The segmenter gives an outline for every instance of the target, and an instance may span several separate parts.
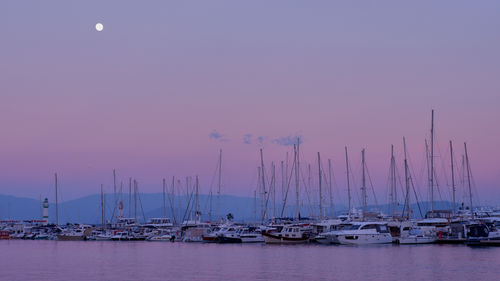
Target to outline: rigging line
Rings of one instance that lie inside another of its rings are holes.
[[[402,176],[397,165],[395,167],[397,178],[397,182],[398,182],[401,189],[401,194],[405,194],[406,192],[405,188],[404,188],[402,180]],[[396,200],[396,202],[399,206],[399,202],[398,204]]]
[[[145,212],[144,211],[142,202],[141,197],[139,192],[137,195],[139,199],[141,209],[143,216],[144,222],[146,222]]]
[[[439,145],[439,140],[436,136],[436,133],[435,136],[435,143],[438,151],[438,155],[440,156],[436,156],[441,160],[439,161],[441,164],[442,174],[444,175],[445,179],[446,186],[450,187],[450,178],[449,180],[446,166],[447,168],[447,162],[445,165],[445,159],[449,159],[449,149],[446,149],[446,154],[442,154],[441,151],[441,149]]]
[[[191,211],[190,208],[192,208],[191,203],[194,191],[194,187],[191,191],[191,193],[189,193],[189,186],[187,186],[188,188],[188,194],[186,195],[190,196],[188,198],[188,203],[186,207],[186,209],[184,213],[182,221],[185,221],[186,219],[186,215]]]
[[[302,173],[302,169],[299,171],[302,176],[303,186],[304,184],[304,190],[306,194],[308,203],[308,207],[309,215],[311,214],[311,203],[309,191],[310,187],[308,186],[311,184],[306,183],[305,178],[305,177]],[[304,164],[303,166],[305,166]],[[309,176],[308,177],[309,179]]]
[[[416,203],[419,210],[420,216],[423,217],[423,216],[420,204],[418,198],[417,194],[413,180],[413,179],[410,174],[410,182],[413,189],[416,200]]]
[[[371,179],[371,177],[367,166],[366,159],[365,162],[365,167],[368,177],[369,181],[372,191],[374,197],[375,203],[376,208],[379,208],[379,206],[376,195],[374,189],[373,183]]]
[[[302,177],[303,187],[304,185],[304,190],[307,196],[308,202],[309,206],[310,205],[309,190],[308,192],[309,186],[310,185],[306,183],[304,174],[303,173],[302,169],[299,169],[299,172]],[[299,187],[299,194],[300,192],[300,185]],[[305,166],[304,162],[302,166]]]
[[[436,171],[434,171],[434,180],[436,188],[438,192],[439,198],[441,201],[442,202],[443,202],[443,198],[442,197],[439,183],[439,179],[437,175]]]
[[[416,179],[415,176],[416,175],[411,155],[411,153],[407,152],[408,162],[409,171],[410,175],[413,175],[412,180],[414,187],[417,186],[422,186],[422,185],[418,180],[418,176]],[[423,155],[420,167],[421,167],[420,174],[420,179],[422,179],[424,175],[423,176],[424,172],[426,159],[426,154],[424,150]],[[416,189],[415,189],[418,194],[420,198],[424,198],[421,193],[419,188],[418,188]]]
[[[287,186],[284,198],[283,199],[283,203],[280,217],[283,217],[284,211],[286,206],[286,202],[288,197],[289,189],[290,189],[291,181],[293,175],[293,171],[295,167],[295,161],[293,161],[291,167],[290,171],[290,175],[287,180]]]
[[[384,198],[386,198],[389,203],[387,205],[387,212],[389,213],[392,207],[392,190],[391,183],[392,185],[391,179],[392,173],[391,168],[392,170],[392,158],[390,161],[390,167],[387,173],[386,182],[386,186],[387,184],[385,191]]]
[[[470,155],[469,157],[469,167],[468,167],[471,180],[471,184],[473,192],[475,195],[476,201],[475,205],[477,206],[481,206],[480,198],[479,196],[479,192],[477,189],[476,182],[475,184],[475,179],[473,175],[472,170],[470,163]],[[472,213],[472,210],[471,211]]]
[[[349,163],[349,168],[351,179],[351,191],[354,192],[354,196],[358,201],[358,206],[360,206],[362,205],[359,193],[358,192],[359,187],[358,189],[357,187],[359,186],[356,181],[354,174],[355,174],[352,167],[354,166],[350,164],[350,161],[348,161]],[[356,174],[360,173],[360,171],[356,171]],[[351,201],[352,199],[353,195],[352,197],[351,195]],[[357,188],[352,188],[352,187],[356,187]]]
[[[333,159],[331,160],[332,164],[332,181],[333,183],[332,188],[332,192],[334,196],[334,202],[336,197],[338,203],[339,198],[344,205],[346,205],[346,202],[344,201],[342,202],[342,200],[345,200],[346,199],[341,196],[340,195],[340,190],[335,174],[334,164],[334,160]]]

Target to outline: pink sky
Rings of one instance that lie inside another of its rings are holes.
[[[500,110],[500,38],[498,34],[500,5],[494,1],[474,2],[452,1],[405,4],[396,1],[383,4],[356,4],[323,2],[255,1],[248,3],[228,1],[188,3],[90,2],[70,4],[65,1],[22,4],[15,0],[0,3],[0,35],[2,39],[0,77],[0,193],[34,197],[52,195],[53,172],[59,172],[64,196],[68,199],[97,192],[101,182],[111,191],[112,168],[117,169],[120,179],[138,178],[145,192],[160,192],[162,177],[199,175],[206,193],[214,172],[219,147],[224,150],[224,193],[252,196],[255,188],[259,148],[264,147],[266,162],[281,161],[289,148],[273,143],[276,138],[303,135],[303,161],[315,164],[316,151],[321,151],[324,159],[333,158],[341,200],[345,201],[344,145],[350,146],[352,164],[358,167],[361,148],[367,148],[367,159],[380,202],[385,200],[390,145],[394,144],[401,164],[402,136],[406,136],[416,171],[421,169],[424,139],[429,137],[431,108],[436,110],[436,129],[441,156],[437,158],[440,170],[449,163],[448,140],[454,140],[457,159],[463,152],[463,141],[468,142],[475,183],[482,203],[497,204],[500,200],[499,132]],[[208,136],[214,130],[223,135],[224,142]],[[95,22],[104,23],[104,32],[94,31]],[[242,137],[252,133],[253,144],[245,144]],[[264,137],[263,146],[254,141],[257,136]]]

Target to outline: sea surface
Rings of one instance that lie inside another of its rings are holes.
[[[288,245],[175,243],[165,242],[49,241],[6,240],[0,242],[0,280],[171,280],[275,280],[279,281],[304,280],[494,280],[500,280],[500,247],[469,247],[461,245],[394,245],[356,246]]]

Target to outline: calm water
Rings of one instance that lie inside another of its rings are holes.
[[[500,248],[474,248],[458,245],[426,245],[408,246],[386,245],[357,247],[353,246],[335,246],[305,245],[295,246],[198,244],[158,242],[107,242],[33,241],[12,240],[0,242],[0,280],[287,280],[468,280],[500,280]]]

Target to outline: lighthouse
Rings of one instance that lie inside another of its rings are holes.
[[[48,219],[49,215],[48,211],[49,205],[48,200],[46,197],[45,200],[43,202],[43,218],[42,216],[43,225],[47,225],[48,223]]]

